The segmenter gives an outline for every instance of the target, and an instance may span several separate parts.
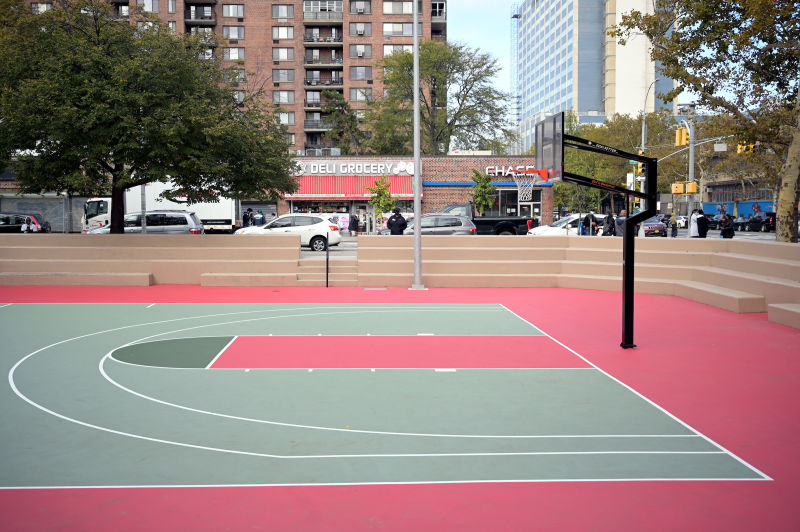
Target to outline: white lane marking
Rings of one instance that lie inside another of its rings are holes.
[[[663,407],[648,398],[630,386],[624,383],[603,370],[573,349],[556,339],[540,328],[536,327],[546,336],[581,359],[588,364],[607,377],[630,391],[645,401],[658,409],[672,419],[697,434],[709,443],[718,448],[745,466],[761,476],[766,480],[773,480],[773,479],[755,467],[748,463],[705,435],[671,413]],[[534,325],[512,311],[501,305],[509,312],[534,327]]]
[[[10,303],[1,305],[0,304],[0,308],[2,308],[10,306],[14,303]]]
[[[147,309],[152,307],[156,305],[156,303],[153,303],[149,305],[145,308]]]
[[[434,371],[437,372],[455,372],[458,371],[454,368],[435,368]]]
[[[0,486],[0,490],[33,490],[56,489],[120,489],[141,488],[145,489],[160,488],[186,488],[205,487],[209,488],[220,487],[254,487],[267,486],[276,487],[305,486],[346,486],[379,485],[414,485],[437,484],[512,483],[543,483],[576,482],[679,482],[689,481],[710,482],[735,481],[749,481],[762,482],[767,479],[747,477],[644,477],[640,478],[563,478],[541,479],[502,479],[454,480],[430,481],[387,481],[365,482],[348,482],[334,483],[330,482],[308,483],[243,484],[239,483],[223,484],[176,484],[160,485],[156,484],[136,485],[95,485],[47,486]]]
[[[205,369],[210,369],[213,365],[226,350],[237,340],[239,336],[234,336],[219,352],[213,359],[206,367]]]

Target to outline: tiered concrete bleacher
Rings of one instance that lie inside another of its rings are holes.
[[[297,282],[299,252],[299,239],[297,235],[244,236],[216,235],[66,235],[60,234],[20,235],[0,235],[0,285],[129,285],[178,284],[266,286],[293,285]]]
[[[783,324],[796,310],[792,305],[800,304],[800,245],[783,243],[718,239],[695,239],[639,238],[636,242],[636,292],[675,295],[737,312],[767,312],[769,305],[779,305],[771,313],[783,316]],[[426,286],[561,287],[620,291],[622,279],[622,239],[597,237],[525,237],[479,236],[471,237],[429,236],[422,239],[422,281]],[[409,286],[413,280],[413,236],[360,236],[358,248],[359,282],[360,286]]]

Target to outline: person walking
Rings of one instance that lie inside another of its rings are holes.
[[[730,215],[726,214],[723,219],[721,223],[721,238],[733,238],[735,234],[735,230],[733,221]]]
[[[584,218],[583,221],[582,235],[595,236],[597,231],[597,222],[593,208]]]
[[[624,236],[625,225],[625,221],[627,217],[627,212],[624,208],[619,214],[615,221],[615,235],[620,237]]]
[[[615,221],[613,214],[613,212],[609,210],[605,218],[604,223],[602,228],[603,236],[614,236],[616,232]]]
[[[242,225],[243,227],[247,227],[251,225],[252,215],[252,208],[248,208],[243,214],[242,219]]]
[[[700,209],[697,214],[698,214],[696,221],[697,230],[699,238],[706,238],[708,232],[709,226],[709,222],[704,214],[704,210]]]
[[[678,234],[678,228],[676,212],[673,209],[669,222],[670,220],[671,237],[673,238],[677,238]]]
[[[405,219],[401,214],[400,208],[394,208],[394,214],[387,220],[387,227],[390,231],[390,235],[402,235],[407,226],[407,223]]]
[[[694,208],[690,216],[689,223],[689,237],[694,238],[699,238],[698,226],[697,222],[698,218],[698,210]]]

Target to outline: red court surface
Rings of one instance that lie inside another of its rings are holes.
[[[300,343],[295,336],[239,336],[211,365],[212,369],[229,368],[586,368],[592,366],[546,336],[391,336],[319,336],[303,337]]]
[[[358,303],[501,303],[604,370],[774,479],[770,481],[642,481],[424,484],[329,486],[49,489],[0,490],[1,530],[408,530],[705,531],[800,531],[800,417],[800,331],[769,322],[765,314],[737,314],[671,296],[639,295],[636,299],[636,349],[620,349],[620,293],[563,289],[436,289],[413,291],[401,288],[371,291],[355,288],[208,288],[162,285],[150,287],[0,287],[0,302],[93,302]]]

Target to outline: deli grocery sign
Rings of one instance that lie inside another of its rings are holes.
[[[393,175],[413,175],[414,169],[413,160],[362,162],[322,160],[321,161],[305,162],[300,162],[297,164],[298,168],[293,175],[299,176],[306,175],[363,175],[370,176]]]

